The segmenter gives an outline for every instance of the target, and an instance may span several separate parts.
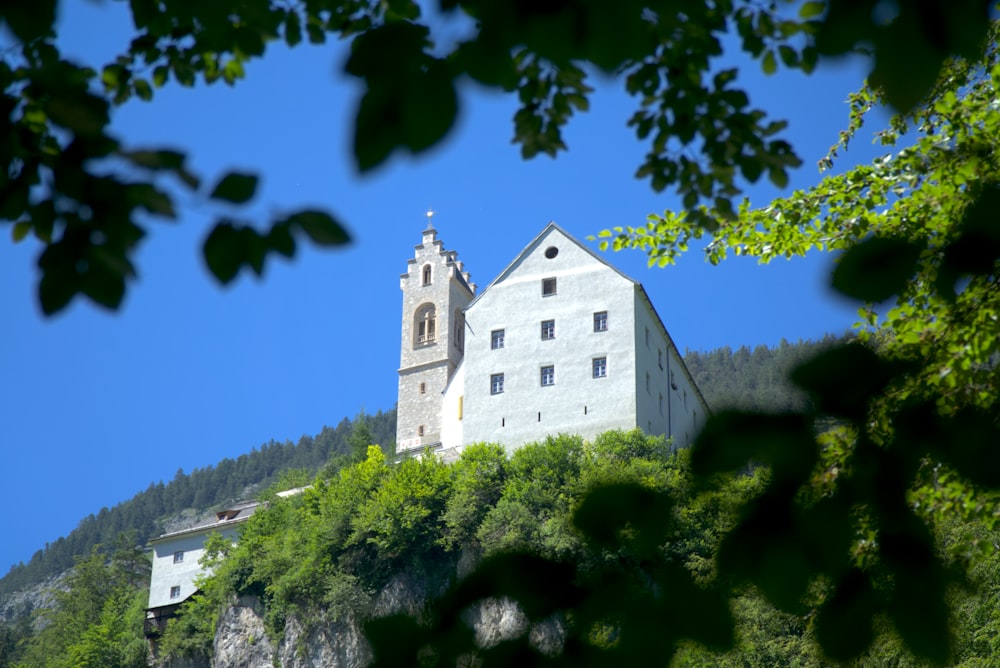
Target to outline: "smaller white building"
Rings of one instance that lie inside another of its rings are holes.
[[[146,637],[155,637],[165,630],[167,620],[175,613],[179,606],[197,591],[196,579],[205,572],[200,563],[208,536],[215,532],[235,542],[240,527],[253,513],[259,504],[255,502],[249,502],[217,512],[215,521],[162,535],[149,542],[153,555],[145,629]]]

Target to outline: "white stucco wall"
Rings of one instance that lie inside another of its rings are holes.
[[[636,316],[636,371],[637,425],[648,433],[670,437],[674,447],[687,447],[692,443],[708,415],[708,411],[668,333],[641,287],[636,285],[634,296]],[[647,391],[646,378],[649,373],[649,386]]]
[[[152,542],[153,556],[148,607],[152,608],[180,603],[196,591],[195,578],[202,574],[203,570],[199,562],[204,553],[204,545],[209,535],[215,531],[235,541],[241,521],[210,526],[200,530],[185,532],[173,537],[169,536]],[[170,597],[171,587],[180,586],[180,594],[176,597]],[[183,560],[179,563],[174,563],[174,555],[179,551],[183,551]]]
[[[513,448],[548,434],[573,433],[589,438],[609,429],[635,427],[634,308],[634,284],[552,226],[467,308],[463,435],[465,442],[494,441]],[[605,378],[592,378],[592,359],[606,356],[608,373]],[[596,311],[608,312],[608,331],[594,333],[593,316]],[[539,380],[542,366],[555,366],[555,385],[543,387]],[[503,349],[491,350],[491,331],[504,328],[505,344]],[[555,320],[555,339],[541,339],[541,321]],[[491,395],[491,375],[504,373],[504,392]],[[556,295],[542,295],[542,279],[557,278]],[[559,249],[555,258],[547,258],[545,252],[550,246]]]
[[[442,402],[441,415],[442,413],[441,441],[443,449],[455,448],[464,445],[464,361],[454,372],[441,398]]]

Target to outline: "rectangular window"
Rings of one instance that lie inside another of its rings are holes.
[[[547,320],[541,322],[541,336],[542,340],[547,340],[555,338],[555,329],[554,320]]]
[[[658,364],[660,369],[662,370],[664,369],[663,360],[663,353],[661,349],[658,349]]]
[[[546,278],[542,280],[542,296],[551,296],[557,294],[557,283],[556,278]]]
[[[650,332],[648,327],[646,327],[645,330],[645,343],[647,348],[649,347],[650,343]]]
[[[649,373],[647,372],[645,377],[646,383],[646,389],[647,393],[650,393],[651,377]]]
[[[499,329],[491,331],[491,349],[495,350],[504,348],[505,336],[505,329]]]
[[[607,331],[608,324],[607,319],[607,314],[606,310],[601,312],[594,312],[594,332],[602,332]]]
[[[606,377],[607,373],[607,362],[605,357],[601,357],[592,359],[593,378],[599,378]]]
[[[541,368],[540,378],[540,382],[541,386],[550,386],[554,385],[554,366],[545,366]]]
[[[495,395],[504,392],[504,374],[500,373],[501,374],[492,374],[490,384],[491,394]]]
[[[176,551],[173,555],[173,563],[182,563],[184,560],[184,551]]]
[[[172,586],[170,590],[170,598],[172,599],[180,597],[181,587],[179,586]]]

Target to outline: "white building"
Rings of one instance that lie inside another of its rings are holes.
[[[145,631],[148,637],[156,636],[165,629],[166,622],[176,611],[180,605],[197,591],[196,579],[205,572],[199,562],[205,551],[205,542],[211,533],[217,533],[235,542],[241,525],[250,517],[258,506],[258,502],[248,502],[217,512],[215,521],[190,528],[162,535],[148,542],[153,553]]]
[[[397,407],[397,450],[450,449],[479,441],[498,442],[512,449],[550,434],[571,433],[591,439],[605,430],[641,428],[648,434],[669,436],[677,448],[689,446],[710,411],[643,288],[552,222],[479,295],[454,251],[446,251],[430,223],[400,283],[403,294],[402,332]]]

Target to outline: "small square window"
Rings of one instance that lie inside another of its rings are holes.
[[[542,296],[551,296],[557,294],[557,278],[546,278],[542,280]]]
[[[545,366],[541,368],[540,378],[540,382],[541,386],[550,386],[554,385],[554,366]]]
[[[181,590],[181,586],[172,586],[170,590],[170,598],[172,599],[180,597]]]
[[[606,311],[594,312],[594,332],[602,332],[607,331],[608,326],[607,313]]]
[[[182,563],[184,560],[184,551],[176,551],[173,555],[173,563]]]
[[[592,359],[593,378],[599,378],[606,377],[607,373],[607,362],[605,357],[601,357]]]
[[[541,322],[541,336],[542,340],[547,340],[555,338],[555,327],[554,320],[547,320]]]
[[[505,338],[505,329],[499,329],[491,331],[491,349],[495,350],[504,348]]]
[[[503,393],[504,389],[504,374],[500,373],[501,374],[491,374],[490,389],[492,395]]]

